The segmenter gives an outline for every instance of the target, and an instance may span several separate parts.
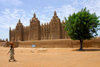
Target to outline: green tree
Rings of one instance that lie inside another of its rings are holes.
[[[66,30],[71,39],[76,40],[80,40],[80,50],[83,50],[83,40],[89,39],[88,40],[96,36],[97,36],[97,32],[99,23],[99,17],[95,15],[97,14],[94,13],[92,14],[89,12],[90,11],[85,8],[83,9],[77,13],[74,13],[68,17],[68,19],[65,18],[65,22],[66,22],[65,26],[65,30]]]

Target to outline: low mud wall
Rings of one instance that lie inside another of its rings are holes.
[[[0,46],[3,46],[3,43],[5,42],[0,42]]]
[[[80,42],[78,40],[64,39],[60,39],[56,40],[42,40],[28,41],[22,41],[13,43],[16,45],[14,46],[23,47],[27,47],[25,48],[30,47],[32,47],[32,45],[37,45],[34,47],[39,48],[69,48],[67,47],[72,48],[79,48],[80,46]],[[89,48],[87,47],[93,47],[100,48],[100,38],[96,38],[89,40],[85,40],[83,43],[83,47]]]

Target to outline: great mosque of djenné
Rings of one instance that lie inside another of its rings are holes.
[[[30,25],[29,26],[25,26],[22,24],[20,18],[17,24],[15,29],[11,29],[10,27],[9,33],[9,37],[10,41],[22,41],[37,40],[46,40],[61,39],[66,39],[70,38],[67,34],[67,33],[64,29],[64,25],[62,25],[66,23],[64,21],[60,21],[59,17],[57,15],[56,11],[54,11],[54,15],[49,23],[47,23],[40,25],[40,22],[36,16],[35,12],[31,20],[30,21]]]

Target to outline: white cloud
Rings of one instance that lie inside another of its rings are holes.
[[[86,6],[88,10],[89,9],[91,13],[94,13],[95,12],[97,16],[100,16],[100,0],[85,0],[83,1],[83,5],[85,8]],[[100,30],[96,33],[98,33],[98,36],[100,36]],[[100,19],[100,18],[99,17],[99,19]]]
[[[6,29],[7,31],[4,31],[7,33],[5,34],[4,33],[5,32],[1,33],[0,37],[4,37],[2,35],[9,37],[7,36],[9,35],[5,35],[7,34],[10,32],[8,30],[10,26],[11,27],[14,28],[15,27],[17,23],[19,18],[20,18],[23,24],[23,25],[28,26],[31,18],[33,17],[33,13],[35,12],[37,16],[37,17],[40,21],[42,25],[43,22],[43,24],[47,22],[50,22],[51,19],[55,10],[57,11],[57,13],[58,17],[62,20],[64,20],[64,17],[67,17],[71,14],[80,10],[85,7],[88,7],[86,8],[90,10],[90,12],[94,13],[92,12],[96,12],[97,15],[100,16],[100,5],[99,7],[100,3],[100,0],[94,0],[96,1],[92,0],[85,0],[79,1],[81,0],[75,0],[75,2],[74,0],[72,4],[61,5],[63,6],[56,8],[52,6],[48,6],[44,8],[43,9],[42,13],[37,10],[33,10],[28,13],[24,12],[26,11],[22,9],[11,9],[13,10],[9,9],[5,9],[4,11],[0,11],[0,28],[2,29]],[[9,1],[16,2],[17,2],[17,5],[20,4],[21,0],[0,0],[0,2],[4,2],[2,1],[7,2],[7,1],[11,2]],[[3,30],[0,30],[0,32],[1,31]],[[99,35],[100,37],[100,34]]]
[[[61,7],[56,9],[58,13],[58,15],[63,21],[64,17],[67,17],[71,14],[77,11],[76,10],[76,9],[70,5],[65,5]]]
[[[5,11],[0,11],[0,38],[5,38],[3,39],[8,38],[9,38],[9,28],[10,26],[13,30],[14,29],[19,19],[20,19],[24,26],[25,24],[25,26],[29,25],[29,23],[30,15],[29,17],[23,9],[12,9],[14,10],[7,9],[3,10]],[[1,32],[2,32],[2,33],[1,34]]]
[[[63,17],[67,17],[71,14],[75,12],[77,12],[81,10],[82,8],[87,7],[87,9],[89,9],[91,13],[95,13],[94,12],[98,15],[96,16],[100,16],[100,0],[94,0],[96,1],[92,0],[75,0],[71,3],[73,4],[62,5],[61,7],[57,8],[51,6],[45,7],[46,12],[51,14],[51,12],[54,13],[52,12],[56,10],[59,18],[62,20],[65,18]],[[100,31],[98,31],[99,37],[100,35]]]
[[[76,10],[80,10],[85,7],[87,7],[87,9],[89,9],[91,13],[95,13],[94,12],[99,16],[100,16],[100,0],[75,0],[72,4],[73,8],[74,6]],[[77,8],[77,6],[78,6],[78,7]]]
[[[50,19],[50,16],[51,18],[54,14],[54,11],[56,11],[58,16],[61,20],[64,20],[64,17],[67,17],[71,14],[78,11],[79,10],[75,9],[76,8],[71,5],[64,5],[58,8],[52,7],[49,7],[51,6],[45,7],[46,12],[45,10],[45,12],[50,15],[48,15]],[[49,18],[47,16],[46,15],[45,19]]]
[[[16,23],[17,25],[19,18],[24,26],[28,26],[30,24],[30,20],[33,16],[33,13],[37,11],[35,10],[33,10],[28,13],[27,13],[22,9],[12,9],[14,10],[8,9],[3,10],[5,11],[0,11],[0,28],[3,28],[8,29],[9,27],[14,28],[15,28],[16,25]],[[40,16],[43,17],[43,16],[44,15]],[[38,15],[38,12],[37,13]]]
[[[50,17],[46,15],[42,14],[40,17],[40,24],[43,24],[51,22],[50,21]]]
[[[2,24],[2,26],[0,26],[0,27],[5,28],[8,28],[8,26],[10,26],[14,28],[15,24],[16,25],[18,21],[18,19],[22,19],[21,20],[24,25],[28,25],[27,24],[29,21],[29,16],[27,16],[24,10],[20,9],[15,9],[11,11],[12,10],[6,9],[4,10],[6,11],[1,11],[0,14],[1,14],[0,17],[1,21],[0,19],[0,24]],[[6,26],[6,27],[5,27],[5,26]]]

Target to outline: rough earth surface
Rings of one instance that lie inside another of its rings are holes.
[[[100,65],[100,49],[89,48],[84,50],[85,51],[80,51],[76,50],[79,48],[15,48],[15,56],[16,62],[11,62],[7,61],[9,60],[9,54],[7,54],[9,50],[9,48],[0,47],[0,67],[99,67]]]

